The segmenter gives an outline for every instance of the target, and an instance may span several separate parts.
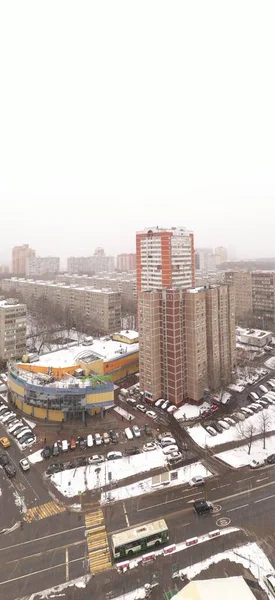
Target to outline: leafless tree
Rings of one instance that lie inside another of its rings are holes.
[[[263,410],[259,416],[258,421],[258,422],[262,436],[263,442],[263,449],[267,448],[266,447],[266,442],[267,432],[271,423],[271,419],[267,411]]]
[[[257,431],[256,424],[252,421],[247,423],[243,422],[237,424],[236,429],[239,435],[240,439],[245,440],[246,440],[248,447],[248,454],[252,453],[251,452],[252,445],[253,441],[253,438]]]

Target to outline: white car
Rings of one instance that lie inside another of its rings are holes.
[[[87,437],[87,446],[88,448],[93,446],[93,438],[92,434],[88,434]]]
[[[102,438],[100,434],[99,433],[95,433],[94,435],[95,445],[101,445],[102,443]]]
[[[176,406],[172,405],[167,408],[167,413],[170,413],[171,414],[178,410]]]
[[[18,419],[17,419],[11,423],[8,427],[8,432],[11,433],[12,433],[14,429],[20,425],[23,425],[23,422]]]
[[[122,452],[118,451],[112,451],[108,453],[107,454],[107,460],[113,460],[122,458]]]
[[[212,436],[213,436],[217,435],[217,431],[212,427],[211,426],[207,426],[206,428],[205,426],[206,431]]]
[[[4,418],[7,417],[11,416],[13,413],[10,411],[6,412],[3,413],[3,411],[0,415],[0,419],[2,422]]]
[[[250,462],[250,467],[253,468],[257,468],[261,467],[265,465],[265,460],[263,459],[255,459]]]
[[[11,413],[7,414],[9,413],[5,414],[5,415],[3,419],[2,418],[2,423],[5,424],[10,418],[15,417],[16,417],[16,413],[12,412]]]
[[[151,410],[147,411],[146,410],[146,415],[150,418],[155,419],[157,418],[157,414],[153,411],[149,411]]]
[[[27,458],[24,458],[19,461],[19,464],[23,471],[28,471],[30,468],[30,464]]]
[[[170,406],[170,403],[167,399],[162,405],[161,408],[165,410],[169,407],[167,406]]]
[[[143,450],[146,451],[150,451],[155,450],[157,449],[157,445],[153,442],[148,442],[143,445]]]
[[[253,413],[258,412],[263,409],[263,407],[257,403],[256,402],[251,404],[246,408],[253,410],[251,411],[255,412]]]
[[[224,421],[230,426],[235,426],[236,424],[236,422],[230,417],[224,417],[223,421]]]
[[[99,464],[103,462],[104,462],[104,457],[101,455],[94,455],[88,458],[88,463],[92,465],[95,464]]]
[[[134,425],[132,426],[132,430],[133,432],[135,437],[138,438],[141,436],[140,428],[136,425]]]
[[[195,476],[189,481],[189,485],[192,487],[197,486],[204,485],[205,481],[203,477],[199,476]]]
[[[178,462],[182,457],[182,453],[179,451],[170,452],[172,453],[167,456],[168,463],[169,462]]]
[[[160,399],[156,401],[155,404],[156,407],[160,407],[165,401],[164,399]]]
[[[228,430],[230,426],[227,422],[223,420],[219,420],[218,423],[220,424],[223,429]]]
[[[136,407],[140,412],[145,413],[146,413],[146,407],[144,405],[138,404]]]
[[[176,444],[172,444],[172,445],[162,448],[163,453],[166,455],[168,455],[172,453],[173,452],[178,452],[179,450],[178,446]]]
[[[259,384],[259,388],[262,392],[266,393],[268,392],[268,388],[262,384],[260,386]]]
[[[239,410],[244,414],[244,416],[247,418],[254,414],[254,413],[250,408],[244,407]]]
[[[160,442],[162,447],[169,446],[175,444],[176,444],[176,442],[175,438],[171,437],[162,437]]]

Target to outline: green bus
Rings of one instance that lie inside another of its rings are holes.
[[[169,534],[167,525],[164,519],[162,519],[143,525],[141,525],[116,534],[113,534],[111,540],[112,552],[115,559],[130,557],[141,551],[151,550],[169,541]]]

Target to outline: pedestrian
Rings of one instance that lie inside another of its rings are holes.
[[[44,440],[44,444],[48,443],[47,442],[47,438],[45,436]]]

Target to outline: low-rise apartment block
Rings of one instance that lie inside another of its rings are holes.
[[[43,281],[35,281],[26,279],[13,278],[9,279],[3,279],[1,283],[4,292],[20,293],[26,303],[30,304],[35,300],[41,297],[45,297],[51,302],[63,308],[68,308],[72,316],[81,315],[87,327],[92,327],[102,332],[110,333],[119,330],[121,326],[121,293],[106,289],[101,290],[88,287],[79,287]]]
[[[92,276],[84,275],[79,275],[59,274],[56,280],[70,285],[95,287],[99,289],[108,288],[114,291],[120,292],[123,300],[135,300],[137,295],[136,277],[135,272],[127,273],[115,273],[101,273]]]
[[[75,274],[96,273],[104,271],[107,272],[113,272],[115,269],[115,260],[113,256],[107,256],[103,253],[96,253],[92,256],[84,257],[69,257],[67,260],[67,270],[69,274]]]
[[[26,321],[27,309],[25,304],[21,304],[17,300],[11,299],[0,301],[0,359],[3,361],[7,361],[11,359],[17,359],[21,358],[25,351],[26,347]]]
[[[210,389],[214,391],[227,384],[232,380],[232,372],[235,367],[235,312],[234,289],[228,286],[212,286],[207,288],[177,289],[165,289],[139,292],[138,311],[140,342],[140,388],[148,399],[155,400],[162,397],[178,405],[186,399],[199,401],[203,398],[205,389]]]
[[[26,275],[30,277],[40,277],[46,274],[55,274],[59,273],[60,267],[60,257],[46,256],[48,257],[34,257],[27,259],[26,268]]]

